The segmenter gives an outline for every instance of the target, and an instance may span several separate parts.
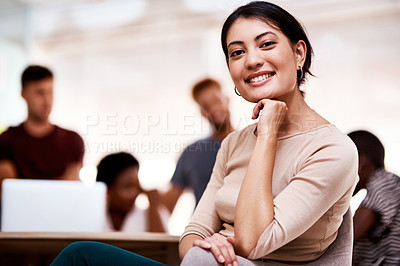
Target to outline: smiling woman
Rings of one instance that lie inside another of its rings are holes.
[[[312,48],[299,22],[282,8],[267,2],[252,2],[235,10],[227,19],[222,30],[222,45],[233,82],[244,99],[255,104],[252,114],[253,119],[259,118],[258,122],[227,136],[221,145],[209,183],[180,241],[179,250],[183,260],[181,265],[268,265],[276,263],[327,265],[319,260],[334,247],[340,247],[334,253],[336,264],[350,265],[352,244],[351,230],[338,234],[344,215],[348,211],[352,193],[357,182],[357,151],[351,140],[306,104],[298,86],[303,82],[311,64]],[[95,264],[99,260],[95,252],[107,255],[117,263],[148,265],[144,258],[131,254],[125,258],[126,252],[110,247],[96,247],[91,243],[93,251],[79,252],[70,247],[63,251],[56,262],[67,261],[90,261]],[[351,219],[345,219],[349,226]]]
[[[301,25],[296,21],[294,19],[289,13],[277,6],[271,5],[268,9],[262,8],[264,7],[253,5],[255,6],[248,7],[246,12],[239,12],[231,14],[225,22],[221,35],[221,42],[227,63],[229,64],[230,57],[240,54],[246,51],[236,52],[235,54],[231,54],[228,50],[231,45],[236,44],[244,45],[243,41],[239,40],[228,42],[228,32],[234,23],[238,23],[238,20],[243,19],[258,20],[258,22],[265,22],[262,24],[267,24],[271,30],[261,31],[259,35],[255,36],[254,40],[260,44],[258,48],[270,49],[270,46],[276,44],[276,38],[281,39],[283,38],[278,36],[284,34],[286,41],[290,42],[290,45],[295,45],[299,40],[303,41],[307,49],[305,51],[305,59],[300,77],[298,80],[298,85],[301,85],[305,80],[305,73],[311,74],[309,69],[311,65],[313,50],[305,32]]]
[[[301,69],[304,62],[307,49],[304,41],[299,39],[297,43],[292,44],[286,36],[278,30],[261,20],[252,18],[248,19],[240,18],[232,24],[231,29],[228,33],[226,43],[228,43],[228,64],[232,79],[236,85],[241,95],[248,101],[256,103],[263,99],[276,99],[294,89],[298,89],[298,80],[296,76],[296,70]],[[268,84],[270,88],[265,90],[264,85]],[[243,32],[247,34],[240,34]]]
[[[190,222],[182,236],[180,244],[180,255],[184,257],[182,265],[217,265],[221,263],[228,265],[266,265],[272,262],[287,263],[306,263],[318,260],[335,241],[344,215],[348,209],[352,193],[357,182],[357,152],[349,138],[308,106],[303,99],[299,86],[310,72],[312,49],[304,30],[294,17],[278,6],[265,2],[252,2],[239,8],[228,17],[223,27],[221,39],[231,77],[241,96],[246,100],[255,104],[252,114],[253,119],[259,118],[258,122],[228,136],[223,142],[208,186]],[[342,243],[343,252],[335,259],[351,265],[351,236],[346,243]],[[198,248],[210,251],[200,253]]]

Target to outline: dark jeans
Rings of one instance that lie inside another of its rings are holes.
[[[71,265],[78,266],[89,266],[93,265],[98,266],[126,266],[133,266],[137,265],[152,266],[164,266],[166,265],[158,262],[136,254],[104,243],[85,241],[80,242],[76,242],[66,247],[56,258],[52,263],[51,266],[67,266]]]

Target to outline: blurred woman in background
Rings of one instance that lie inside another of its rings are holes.
[[[165,232],[169,214],[165,207],[161,206],[160,197],[157,190],[146,191],[141,187],[138,176],[139,166],[139,162],[129,153],[121,152],[108,155],[101,160],[98,166],[97,181],[104,182],[107,186],[107,226],[106,230],[113,230],[127,232]],[[135,205],[135,201],[140,193],[144,193],[147,197],[149,201],[149,206],[146,210]]]

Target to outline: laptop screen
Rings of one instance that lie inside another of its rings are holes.
[[[2,210],[1,221],[2,231],[10,231],[27,232],[31,231],[52,232],[56,231],[61,232],[99,232],[104,231],[106,218],[106,188],[105,184],[100,182],[90,185],[85,184],[79,181],[39,180],[15,179],[5,179],[2,185]]]

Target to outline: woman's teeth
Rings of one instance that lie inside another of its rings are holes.
[[[268,73],[270,74],[266,74],[262,75],[249,79],[249,82],[252,83],[261,81],[266,79],[272,76],[272,73]]]

